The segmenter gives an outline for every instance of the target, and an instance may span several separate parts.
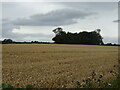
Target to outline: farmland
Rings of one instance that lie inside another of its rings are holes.
[[[63,87],[70,88],[76,88],[77,86],[76,82],[80,82],[91,75],[91,72],[95,71],[98,74],[103,74],[104,76],[103,80],[106,80],[113,77],[113,76],[114,75],[110,74],[110,71],[116,68],[118,63],[118,47],[116,46],[107,46],[87,45],[75,45],[55,44],[3,44],[2,47],[2,71],[3,69],[2,75],[3,83],[7,84],[11,84],[15,87],[21,88],[21,87],[25,88],[25,85],[30,84],[37,88],[59,88]]]

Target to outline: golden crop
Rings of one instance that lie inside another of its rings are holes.
[[[87,45],[75,45],[55,44],[3,44],[2,47],[3,51],[2,52],[2,68],[3,70],[2,75],[3,83],[9,84],[9,83],[16,87],[20,88],[21,87],[25,87],[25,85],[30,84],[38,88],[55,88],[65,87],[70,88],[76,88],[76,82],[80,82],[84,79],[88,77],[91,73],[93,71],[102,75],[103,74],[105,78],[106,79],[112,77],[109,73],[112,69],[113,71],[113,66],[117,65],[118,63],[118,47],[116,46],[107,46]]]

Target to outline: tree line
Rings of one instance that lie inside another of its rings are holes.
[[[33,41],[26,41],[20,42],[14,41],[11,39],[5,39],[1,41],[0,42],[2,44],[35,44],[33,43],[38,44],[51,44],[51,42],[45,42]]]
[[[54,37],[51,39],[55,42],[53,43],[62,44],[79,44],[94,45],[104,45],[115,46],[119,46],[119,44],[114,44],[110,43],[104,44],[103,39],[103,38],[100,33],[101,30],[99,29],[95,30],[90,32],[84,31],[77,33],[66,32],[60,27],[57,28],[52,31],[55,33],[55,37]],[[2,44],[35,44],[33,43],[38,44],[54,44],[51,42],[46,42],[32,41],[28,42],[26,41],[22,42],[18,42],[14,41],[11,39],[5,39],[1,41],[0,42]]]

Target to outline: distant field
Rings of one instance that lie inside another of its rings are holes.
[[[2,78],[4,83],[8,84],[9,83],[16,87],[25,87],[25,85],[30,84],[34,86],[35,87],[43,88],[58,87],[76,88],[77,86],[76,82],[82,82],[82,80],[90,76],[91,72],[94,71],[99,74],[103,74],[104,75],[104,79],[108,79],[112,77],[113,77],[109,72],[114,69],[113,65],[117,65],[118,61],[118,47],[112,46],[107,46],[87,45],[78,45],[50,44],[4,44],[2,45],[3,49],[3,55],[2,59],[3,65],[3,76]]]

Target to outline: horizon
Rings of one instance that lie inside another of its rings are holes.
[[[64,31],[69,32],[75,33],[76,32],[89,31],[87,32],[92,31],[97,29],[101,29],[101,34],[103,37],[103,42],[106,43],[117,43],[118,45],[118,21],[119,23],[118,16],[118,9],[117,2],[23,2],[2,2],[2,19],[1,17],[2,23],[2,39],[9,38],[15,41],[30,41],[53,42],[52,39],[55,36],[52,30],[59,26],[63,28]]]

